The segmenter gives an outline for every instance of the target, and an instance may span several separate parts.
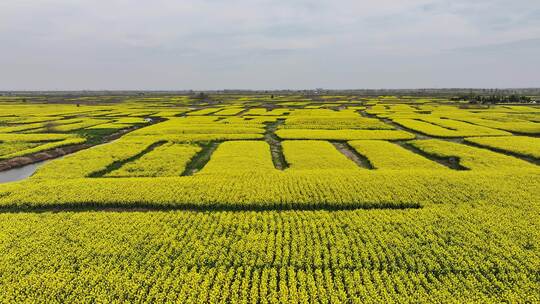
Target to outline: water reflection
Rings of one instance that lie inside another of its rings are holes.
[[[31,164],[18,168],[16,168],[5,171],[0,172],[0,183],[5,183],[23,180],[29,177],[41,166],[47,162],[47,161],[40,162]]]

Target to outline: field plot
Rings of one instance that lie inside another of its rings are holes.
[[[316,139],[325,140],[352,140],[369,139],[376,140],[374,139],[387,140],[396,140],[413,139],[414,135],[405,131],[397,130],[350,130],[346,129],[340,130],[314,129],[283,129],[277,131],[276,134],[283,139],[309,139],[318,140]]]
[[[0,302],[110,303],[114,302],[241,303],[540,303],[540,155],[540,107],[533,105],[502,105],[487,107],[467,107],[443,98],[406,96],[254,95],[216,94],[208,97],[155,95],[116,97],[117,102],[87,102],[86,97],[73,97],[52,105],[37,97],[22,102],[18,99],[0,99],[0,177],[11,169],[49,159],[29,177],[20,181],[0,183]]]
[[[309,170],[332,169],[336,170],[351,169],[357,169],[359,168],[355,163],[348,159],[335,148],[331,143],[324,141],[314,141],[285,141],[282,143],[286,160],[292,170]]]
[[[454,137],[477,136],[512,135],[507,132],[474,125],[453,120],[428,117],[421,120],[413,119],[395,119],[394,122],[402,126],[427,135],[438,137]]]
[[[396,144],[387,141],[373,140],[363,140],[361,141],[352,141],[348,143],[359,153],[363,155],[367,158],[374,168],[378,169],[397,170],[420,170],[424,169],[431,170],[444,169],[446,168],[438,163],[410,151]]]
[[[510,170],[521,169],[538,169],[535,165],[513,157],[504,155],[479,148],[468,146],[461,144],[433,139],[431,140],[416,140],[411,142],[412,145],[429,154],[439,157],[454,157],[459,159],[459,164],[468,169],[485,170],[502,170],[506,169]]]
[[[231,173],[246,172],[264,173],[269,170],[271,171],[275,169],[273,164],[269,145],[263,141],[229,141],[219,145],[219,146],[210,159],[210,160],[200,173],[201,174],[222,174],[225,172]]]
[[[506,136],[502,137],[477,137],[465,138],[466,141],[472,143],[482,146],[500,150],[503,151],[532,157],[540,160],[540,139],[523,136]]]
[[[201,149],[199,146],[195,145],[168,143],[167,144],[163,144],[144,154],[139,158],[130,162],[127,162],[118,169],[104,175],[110,177],[157,177],[180,176],[188,163]]]

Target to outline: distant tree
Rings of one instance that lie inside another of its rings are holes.
[[[507,95],[496,94],[490,95],[477,95],[471,94],[469,95],[455,96],[450,99],[456,101],[468,101],[473,104],[488,104],[509,103],[533,103],[532,99],[528,96],[518,95],[517,94]]]
[[[191,95],[191,99],[195,100],[195,101],[200,103],[204,102],[208,102],[210,97],[209,95],[204,92],[198,92]]]

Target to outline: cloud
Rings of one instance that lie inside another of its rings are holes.
[[[533,41],[540,38],[540,5],[537,0],[481,0],[475,1],[451,0],[343,0],[338,2],[327,0],[227,0],[158,0],[154,1],[128,0],[5,0],[0,3],[0,38],[3,43],[0,76],[0,89],[134,89],[233,88],[368,87],[425,87],[433,85],[450,86],[485,86],[533,84],[534,75],[525,73],[504,81],[487,72],[464,82],[462,72],[447,64],[449,55],[454,63],[484,61],[475,54],[482,51],[482,47],[503,44],[526,47],[516,41]],[[507,69],[514,70],[526,60],[533,67],[540,68],[535,56],[525,52],[516,57],[503,48],[491,47],[488,51],[492,60],[505,60]],[[476,53],[470,50],[480,48]]]

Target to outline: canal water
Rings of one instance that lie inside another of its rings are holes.
[[[31,176],[37,169],[49,161],[43,161],[41,162],[34,163],[25,166],[4,171],[0,171],[0,183],[6,183],[18,181],[25,179]]]

